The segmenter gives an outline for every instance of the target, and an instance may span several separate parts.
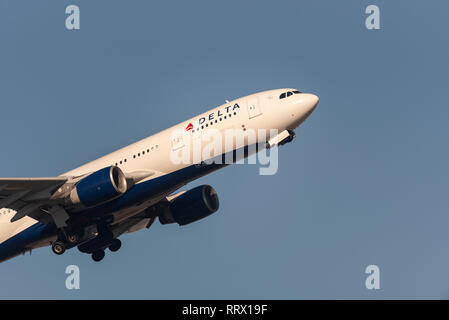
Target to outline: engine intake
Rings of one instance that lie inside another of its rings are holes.
[[[127,191],[127,181],[125,175],[119,167],[115,166],[110,166],[95,172],[84,178],[76,184],[75,188],[70,192],[70,199],[73,204],[78,204],[80,203],[87,207],[90,207],[98,205],[102,203],[110,201],[118,197]]]
[[[167,209],[163,213],[159,215],[159,219],[162,224],[174,223],[175,222],[181,226],[186,225],[204,218],[216,212],[219,207],[219,201],[218,196],[214,188],[209,185],[203,185],[192,189],[182,194],[171,201]]]

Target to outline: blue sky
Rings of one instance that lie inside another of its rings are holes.
[[[192,183],[191,187],[208,182],[219,192],[221,208],[217,214],[187,227],[156,224],[151,229],[122,237],[123,245],[119,253],[108,254],[100,264],[74,249],[59,257],[45,247],[0,265],[0,298],[212,298],[361,298],[448,298],[449,240],[449,158],[448,137],[449,41],[449,2],[445,1],[180,1],[22,1],[0,0],[0,78],[1,142],[0,177],[55,176],[232,99],[266,89],[292,87],[319,95],[321,104],[297,132],[297,140],[280,149],[280,168],[275,176],[259,176],[257,166],[231,166]],[[65,30],[65,7],[71,3],[81,7],[81,30]],[[65,289],[66,265],[77,264],[81,271],[81,290],[71,291]],[[380,6],[381,30],[365,29],[365,8],[372,3]],[[369,264],[379,265],[381,290],[366,290],[364,270]]]

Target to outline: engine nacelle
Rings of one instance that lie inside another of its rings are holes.
[[[219,207],[219,203],[218,196],[214,188],[208,185],[203,185],[192,189],[182,194],[171,201],[167,209],[163,213],[159,215],[159,219],[162,224],[174,223],[175,222],[181,226],[186,225],[204,218],[216,212]]]
[[[87,207],[95,206],[112,200],[123,194],[127,191],[127,181],[125,175],[119,167],[115,166],[109,166],[93,173],[79,181],[70,193],[70,201],[74,204],[81,204]]]

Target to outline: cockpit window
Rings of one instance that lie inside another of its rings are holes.
[[[281,99],[292,96],[294,94],[298,94],[303,93],[297,90],[293,90],[295,91],[291,91],[283,93],[279,96],[279,99]]]

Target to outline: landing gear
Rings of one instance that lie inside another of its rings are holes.
[[[122,245],[120,240],[118,239],[114,239],[109,247],[109,250],[113,252],[114,252],[118,251],[121,247],[121,245]]]
[[[81,233],[71,230],[67,230],[63,228],[62,227],[59,231],[57,240],[52,244],[52,250],[55,254],[60,255],[62,255],[66,250],[71,248],[75,246],[80,241],[81,237]]]
[[[74,244],[78,242],[80,238],[80,236],[76,233],[68,233],[66,236],[67,242],[71,244]]]
[[[289,136],[285,139],[279,143],[280,146],[285,144],[288,143],[292,142],[295,137],[296,137],[296,133],[294,131],[290,130],[288,130],[288,132]]]
[[[97,262],[101,261],[104,258],[105,254],[104,250],[99,249],[99,250],[94,251],[92,254],[92,259]]]
[[[52,244],[52,250],[55,254],[60,255],[61,255],[65,252],[66,248],[65,244],[61,241],[58,240]]]

